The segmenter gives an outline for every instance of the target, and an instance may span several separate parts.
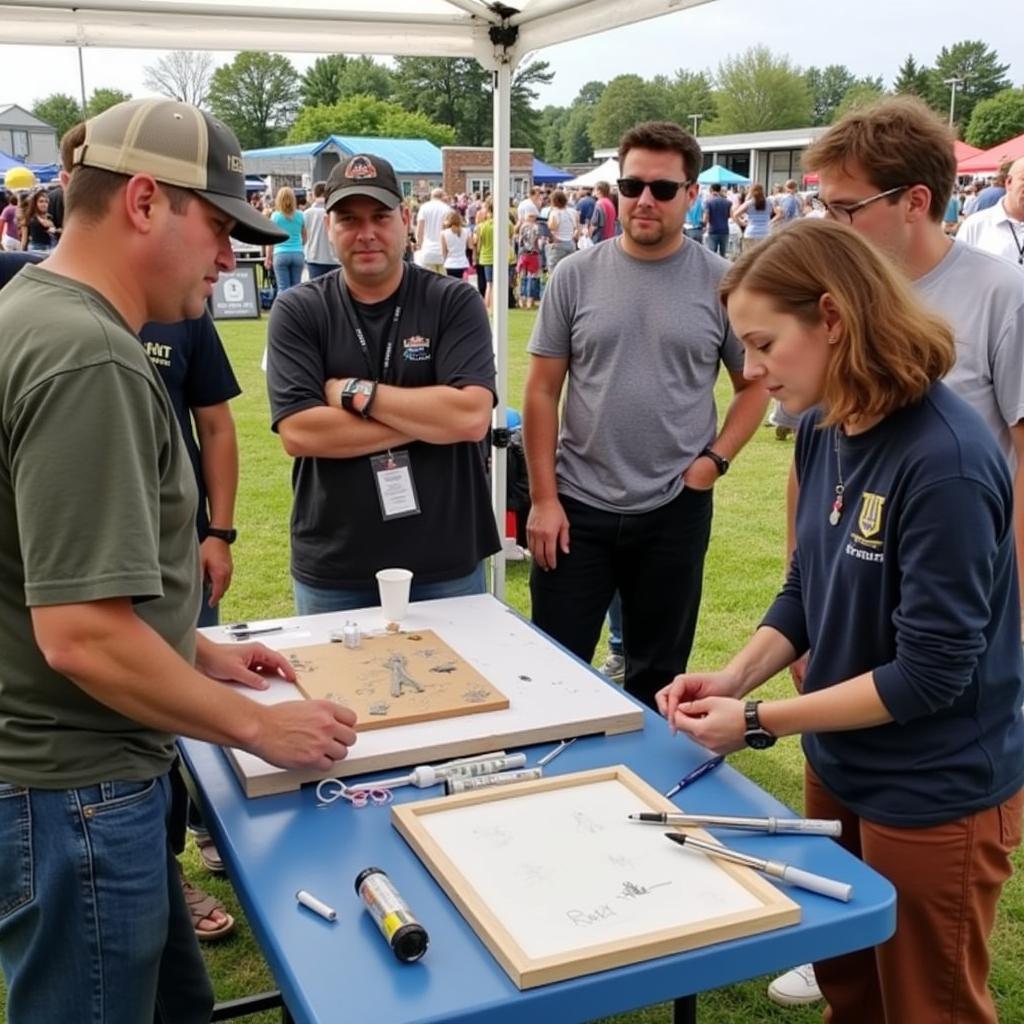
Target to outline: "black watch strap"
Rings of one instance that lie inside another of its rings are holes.
[[[212,526],[207,528],[207,535],[224,541],[230,545],[236,541],[237,537],[237,530],[233,528],[217,528]]]
[[[727,473],[730,466],[730,461],[715,451],[710,446],[706,446],[701,451],[699,455],[710,459],[716,466],[719,476],[723,476]]]

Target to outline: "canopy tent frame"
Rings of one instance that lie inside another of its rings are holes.
[[[298,0],[297,5],[280,5],[279,0],[72,0],[0,0],[0,43],[90,47],[331,53],[474,58],[493,75],[493,197],[497,217],[510,206],[510,104],[514,68],[536,50],[708,3],[713,0],[547,0],[519,0],[518,8],[490,0]],[[494,413],[495,436],[500,446],[507,437],[508,262],[509,242],[506,230],[495,230],[492,318],[498,397]],[[492,472],[494,512],[500,535],[504,535],[507,461],[504,447],[496,446]],[[493,560],[492,592],[504,597],[505,565],[503,550]]]

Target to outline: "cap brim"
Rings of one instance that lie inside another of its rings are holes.
[[[325,210],[329,211],[344,199],[355,196],[363,196],[371,198],[381,203],[389,209],[395,209],[400,205],[401,199],[388,190],[371,186],[355,185],[337,189],[329,195],[325,205]]]
[[[229,235],[242,242],[258,245],[271,245],[288,240],[288,233],[280,229],[271,221],[245,201],[238,198],[217,193],[197,191],[198,195],[217,209],[233,218],[236,222]]]

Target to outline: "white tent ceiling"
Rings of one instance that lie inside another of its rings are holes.
[[[0,0],[0,43],[12,44],[234,51],[238,50],[452,57],[472,57],[494,73],[494,165],[493,190],[496,209],[508,208],[510,169],[510,96],[512,71],[525,56],[542,48],[701,5],[712,0],[520,0],[513,6],[490,0],[297,0],[294,4],[273,0]],[[506,426],[507,376],[507,239],[503,232],[495,232],[493,324],[499,395],[494,424]],[[506,484],[504,451],[495,461],[494,494],[497,523],[503,527]],[[504,559],[499,555],[494,561],[493,590],[501,597],[504,591]]]
[[[18,44],[228,50],[245,49],[326,53],[332,52],[477,58],[493,68],[496,46],[514,66],[527,52],[702,4],[707,0],[520,0],[514,6],[482,0],[300,0],[292,5],[276,0],[53,0],[1,0],[0,5],[0,42]]]

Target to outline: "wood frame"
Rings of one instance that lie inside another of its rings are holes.
[[[654,811],[678,812],[678,808],[623,764],[609,767],[392,807],[392,821],[518,988],[526,989],[798,923],[801,907],[751,868],[712,858],[715,866],[739,883],[760,904],[755,909],[729,913],[703,921],[652,931],[638,939],[618,939],[549,956],[531,958],[423,824],[425,818],[453,809],[522,797],[528,794],[616,780],[637,796],[638,804]],[[687,829],[688,834],[715,841],[701,829]]]

